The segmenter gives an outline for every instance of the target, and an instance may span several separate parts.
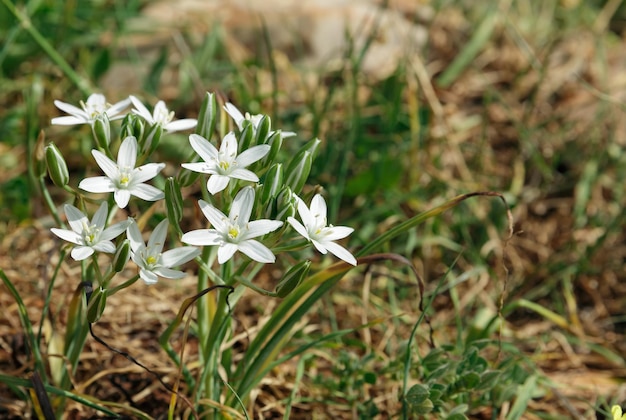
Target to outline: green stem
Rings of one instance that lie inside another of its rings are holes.
[[[52,199],[45,183],[44,177],[39,177],[39,184],[44,200],[44,201],[57,225],[63,228],[66,228],[65,224],[62,221],[58,213],[55,205]]]
[[[2,2],[21,24],[21,25],[31,36],[40,47],[49,57],[62,71],[86,96],[93,92],[94,89],[88,81],[77,74],[68,63],[43,36],[32,24],[29,17],[16,8],[14,4],[9,0],[1,0]]]
[[[119,291],[128,287],[135,283],[139,278],[139,275],[135,275],[135,276],[123,283],[115,287],[108,290],[108,296],[111,296]]]

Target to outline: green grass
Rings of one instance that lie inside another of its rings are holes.
[[[305,349],[299,357],[293,383],[276,399],[295,416],[302,405],[315,412],[328,405],[330,412],[369,418],[395,407],[393,415],[406,418],[433,413],[442,418],[455,419],[486,415],[516,419],[528,412],[543,418],[572,414],[560,407],[548,412],[532,404],[534,399],[551,401],[551,385],[543,372],[552,368],[535,348],[549,348],[562,339],[579,352],[599,356],[600,370],[625,369],[624,347],[603,338],[607,332],[623,338],[623,270],[626,164],[620,129],[625,104],[611,100],[610,55],[623,46],[609,27],[598,28],[601,5],[583,1],[570,8],[555,0],[485,3],[435,1],[431,36],[448,33],[450,51],[429,43],[420,56],[424,63],[439,63],[431,81],[446,114],[436,115],[408,59],[400,62],[395,72],[384,80],[372,80],[362,71],[360,58],[368,49],[345,51],[344,66],[320,78],[318,89],[294,95],[279,89],[282,76],[271,55],[259,53],[247,62],[233,62],[218,29],[199,39],[183,31],[180,41],[187,45],[175,62],[168,60],[176,45],[158,46],[150,56],[127,40],[136,32],[131,22],[145,3],[32,1],[16,6],[36,32],[27,30],[2,3],[0,12],[0,127],[1,165],[7,169],[0,186],[0,235],[46,215],[36,203],[36,167],[26,164],[34,152],[41,129],[71,158],[70,166],[82,176],[82,160],[89,158],[89,148],[82,145],[80,130],[70,131],[74,138],[65,142],[68,132],[50,128],[49,119],[59,114],[51,103],[56,98],[75,104],[117,64],[141,67],[148,76],[135,92],[121,92],[155,99],[168,87],[179,93],[167,104],[186,113],[197,109],[204,93],[197,84],[217,90],[249,112],[271,112],[273,126],[321,137],[322,145],[311,172],[313,185],[319,183],[331,193],[329,220],[356,228],[350,247],[363,247],[399,223],[461,194],[476,191],[498,191],[505,196],[515,218],[516,235],[505,247],[508,225],[505,206],[497,198],[475,197],[384,244],[383,250],[403,255],[417,266],[426,283],[424,314],[419,312],[417,288],[405,269],[390,263],[376,265],[368,272],[343,279],[308,315],[315,329],[293,335],[288,350]],[[585,59],[596,67],[583,64],[565,80],[557,80],[569,67],[558,68],[558,59],[567,63],[578,33],[590,39]],[[622,402],[604,394],[588,403],[584,416]],[[552,325],[543,335],[519,338],[517,330],[547,321]],[[163,157],[179,161],[177,141],[186,143],[183,135],[164,142]],[[304,143],[286,141],[282,152],[287,158]],[[584,94],[590,108],[566,98]],[[164,84],[163,74],[173,69],[178,76]],[[585,313],[604,326],[593,331]],[[393,387],[392,400],[378,400]],[[260,36],[258,43],[267,48],[268,39]],[[458,12],[461,24],[447,17]],[[377,316],[382,321],[362,329]],[[619,21],[620,10],[608,24]]]

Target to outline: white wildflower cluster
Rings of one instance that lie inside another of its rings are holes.
[[[259,263],[273,263],[277,260],[272,248],[296,250],[310,242],[322,254],[330,253],[353,266],[358,262],[347,249],[335,242],[353,233],[353,228],[328,225],[326,203],[320,194],[313,195],[309,207],[300,195],[311,168],[311,163],[320,142],[316,139],[308,142],[286,163],[277,162],[283,140],[296,134],[272,129],[269,116],[242,114],[232,103],[226,103],[222,109],[232,118],[231,129],[222,139],[215,139],[217,117],[215,95],[207,94],[197,119],[175,119],[163,101],[158,101],[151,112],[134,95],[111,106],[102,94],[93,94],[79,107],[55,100],[56,107],[70,115],[53,118],[52,125],[91,125],[95,143],[92,155],[99,169],[78,183],[76,190],[70,187],[66,164],[58,149],[52,143],[45,158],[50,175],[54,182],[74,194],[75,201],[82,210],[68,203],[63,206],[69,229],[53,228],[51,233],[74,245],[70,255],[76,260],[84,260],[100,253],[114,254],[114,271],[118,272],[131,259],[137,267],[138,277],[148,284],[156,283],[159,277],[175,279],[184,277],[184,273],[174,268],[199,256],[201,247],[215,247],[218,265],[227,264],[238,252]],[[181,164],[175,170],[179,174],[163,183],[162,172],[167,164],[150,161],[164,133],[195,129],[189,136],[191,162]],[[204,197],[196,202],[208,222],[208,227],[183,233],[180,226],[183,210],[181,186],[190,186],[198,177],[192,173],[205,175],[200,185]],[[133,198],[150,202],[164,201],[167,214],[154,229],[146,244],[140,228],[146,221],[135,212],[146,207],[138,202],[132,205],[133,214],[140,222],[130,218],[110,224],[116,217],[116,210],[130,207]],[[99,199],[86,193],[102,194],[113,193],[99,207],[90,221],[84,204]],[[173,223],[183,245],[166,251],[169,229]],[[122,120],[119,142],[113,140],[111,121]]]

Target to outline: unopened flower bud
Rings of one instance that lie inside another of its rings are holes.
[[[250,148],[252,141],[254,133],[254,127],[252,123],[248,121],[244,121],[244,127],[240,135],[239,142],[239,153],[240,153]]]
[[[93,123],[92,127],[92,131],[96,144],[100,149],[104,150],[108,150],[111,138],[110,127],[110,123],[108,117],[106,113],[100,113],[96,118]]]
[[[45,149],[45,158],[48,171],[50,177],[56,186],[63,187],[67,185],[69,181],[69,174],[67,165],[61,153],[54,143],[50,143]]]
[[[273,133],[269,138],[267,142],[270,146],[270,150],[266,156],[261,161],[264,166],[269,166],[274,160],[279,152],[282,145],[283,139],[281,132],[278,130]]]
[[[131,252],[130,243],[129,239],[125,239],[118,247],[114,256],[112,264],[112,267],[115,272],[121,272],[124,268],[127,262],[129,261]]]
[[[306,260],[299,263],[288,270],[283,277],[276,287],[276,292],[279,297],[284,298],[300,284],[307,276],[310,268],[311,262]]]
[[[98,321],[102,315],[106,305],[107,290],[102,288],[103,287],[99,287],[91,293],[88,299],[87,314],[87,319],[89,323],[94,323]]]
[[[271,123],[269,116],[263,115],[256,126],[255,139],[255,144],[259,145],[261,144],[265,144],[268,135],[270,131]]]
[[[270,199],[277,197],[278,193],[283,186],[283,169],[282,164],[276,163],[271,167],[265,175],[261,195],[261,202],[264,206]]]
[[[292,191],[289,187],[285,185],[281,190],[278,195],[275,201],[276,208],[275,215],[275,220],[280,220],[285,221],[288,217],[292,217],[295,215],[297,207],[297,202],[295,196]]]
[[[157,147],[159,143],[162,136],[163,130],[161,124],[155,124],[149,129],[145,136],[141,141],[139,145],[142,155],[148,156],[152,154]]]
[[[142,118],[135,114],[129,112],[124,118],[122,122],[121,128],[121,132],[120,137],[125,138],[129,136],[133,136],[137,139],[143,139],[145,126]]]
[[[285,184],[290,187],[293,192],[297,194],[300,192],[306,181],[310,173],[312,162],[312,156],[311,152],[307,150],[301,155],[299,155],[299,161],[297,161],[295,165],[292,165],[293,161],[290,163],[286,179]]]
[[[196,133],[207,139],[211,138],[216,125],[217,111],[216,113],[217,105],[215,95],[207,92],[200,109],[198,117],[198,122],[196,128]]]

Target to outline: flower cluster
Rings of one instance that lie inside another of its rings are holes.
[[[277,260],[271,248],[291,233],[297,233],[322,254],[330,253],[351,265],[356,265],[357,261],[347,249],[335,242],[352,234],[353,228],[328,225],[326,203],[320,194],[313,196],[309,208],[299,195],[310,171],[312,160],[319,144],[317,139],[308,143],[286,164],[275,162],[284,139],[296,134],[272,129],[269,116],[242,114],[232,103],[226,103],[222,109],[233,119],[234,130],[228,132],[216,145],[212,140],[215,130],[215,97],[208,93],[197,121],[189,118],[176,120],[163,101],[158,101],[151,113],[134,95],[113,105],[108,104],[102,94],[93,94],[79,107],[55,100],[55,105],[70,116],[54,118],[52,124],[64,125],[87,124],[91,126],[96,146],[91,155],[104,175],[87,177],[78,183],[78,189],[88,193],[113,193],[111,199],[102,203],[90,221],[84,212],[69,204],[63,206],[70,229],[53,228],[52,233],[74,245],[70,255],[76,260],[85,260],[98,252],[125,255],[122,246],[128,249],[126,260],[116,260],[116,272],[130,259],[138,268],[138,277],[148,284],[156,283],[159,277],[178,279],[185,274],[173,268],[200,256],[200,247],[215,247],[218,264],[224,265],[239,252],[258,263],[273,263]],[[147,183],[157,178],[167,165],[149,161],[163,134],[195,128],[196,132],[189,135],[189,145],[196,155],[191,162],[181,164],[178,178],[170,183],[175,189],[168,191]],[[183,213],[179,182],[188,184],[194,180],[185,170],[206,175],[206,198],[198,201],[198,206],[211,227],[182,233],[178,224]],[[139,223],[129,218],[106,227],[108,221],[115,219],[116,208],[124,209],[128,207],[132,197],[151,202],[164,201],[169,215],[156,226],[146,244],[140,231]],[[52,143],[46,153],[46,160],[51,177],[56,184],[72,191],[82,203],[82,193],[68,186],[67,167],[59,150]],[[179,240],[186,245],[163,252],[171,222],[181,235]],[[123,119],[116,160],[111,152],[116,143],[112,139],[110,121]],[[113,241],[125,232],[127,240],[119,239],[117,248]],[[123,112],[132,104],[132,112]]]

